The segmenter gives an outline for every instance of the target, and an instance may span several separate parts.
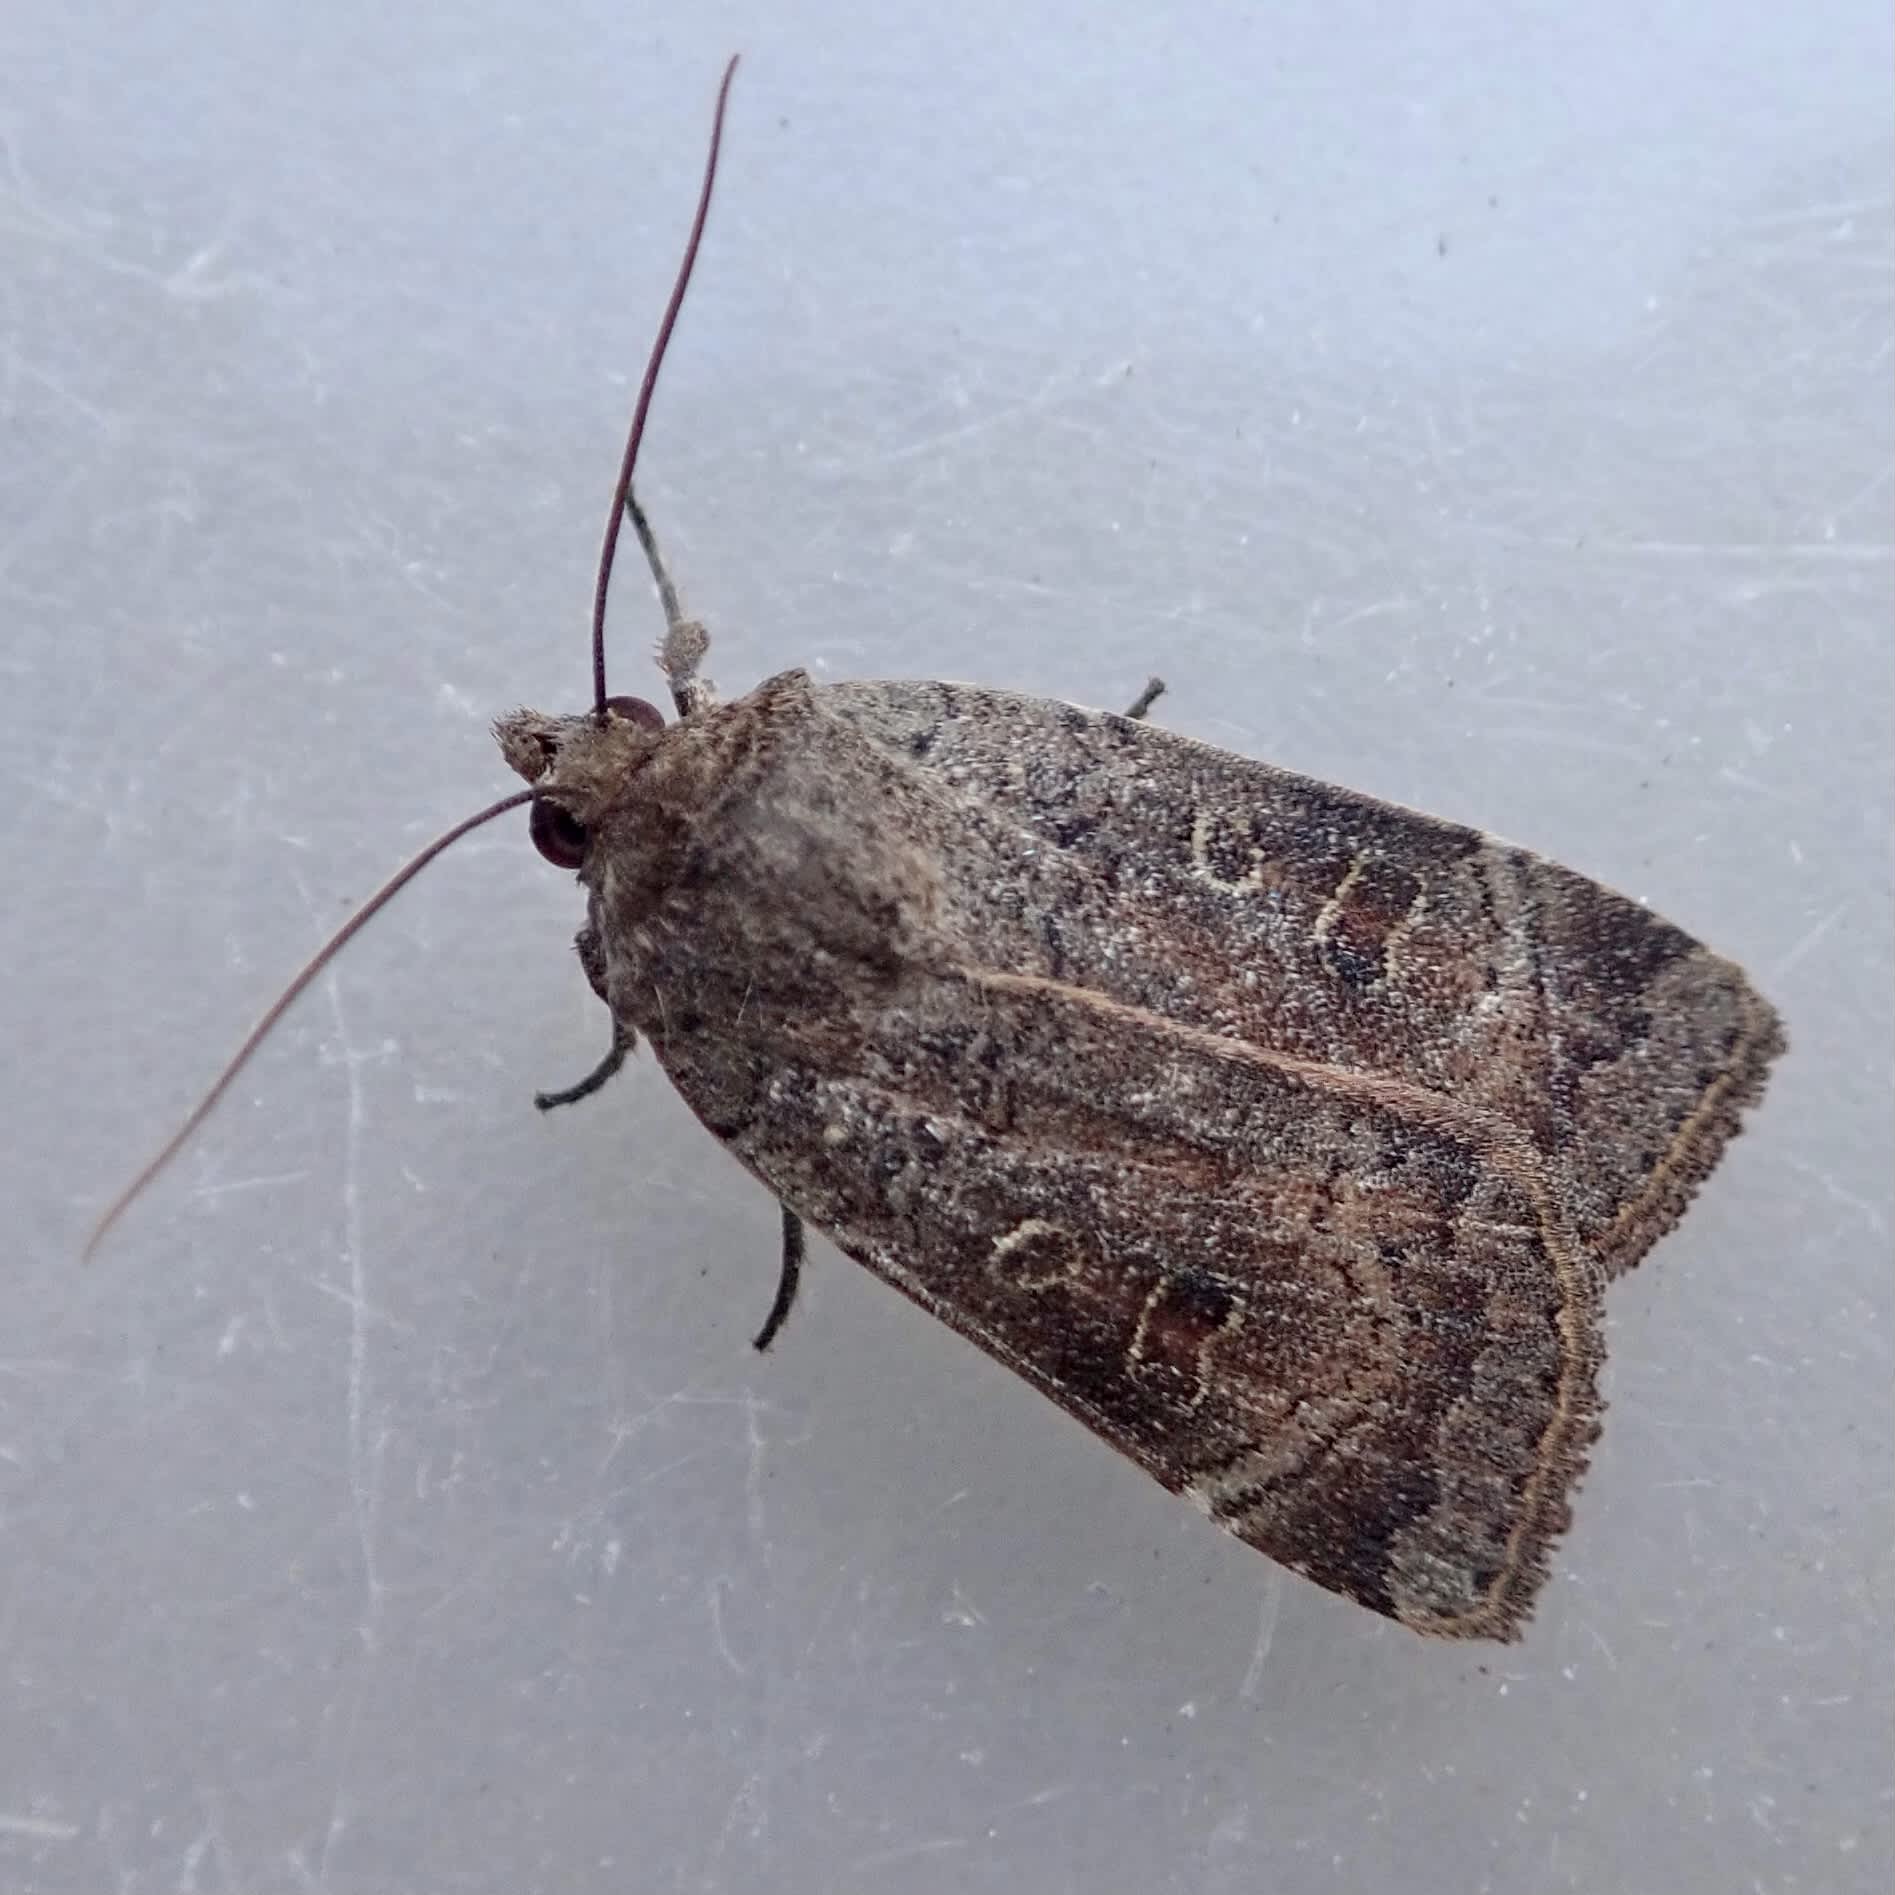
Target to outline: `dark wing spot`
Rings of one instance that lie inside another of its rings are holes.
[[[1387,972],[1387,944],[1391,935],[1410,913],[1424,886],[1420,878],[1400,866],[1374,857],[1354,867],[1325,924],[1324,954],[1328,963],[1342,981],[1358,991],[1384,979]]]

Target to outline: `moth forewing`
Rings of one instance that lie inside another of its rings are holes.
[[[1780,1021],[1739,968],[1636,902],[1553,862],[1479,832],[1109,714],[993,690],[919,681],[837,683],[823,697],[873,741],[939,778],[977,813],[1021,899],[1019,922],[994,909],[983,960],[1055,973],[1161,1015],[1352,1072],[1379,1073],[1482,1104],[1521,1127],[1541,1155],[1562,1217],[1610,1275],[1629,1267],[1674,1223],[1753,1103],[1783,1042]]]
[[[1595,1424],[1599,1279],[1560,1234],[1532,1152],[1510,1127],[1396,1085],[1289,1062],[1054,981],[967,969],[842,1015],[755,1008],[662,1037],[655,1050],[683,1095],[793,1210],[1253,1545],[1323,1584],[1426,1631],[1509,1637],[1530,1605]]]

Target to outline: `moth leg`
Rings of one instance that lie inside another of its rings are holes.
[[[625,508],[653,576],[666,620],[666,633],[658,648],[658,662],[666,677],[679,717],[688,718],[712,707],[716,701],[715,688],[709,680],[698,677],[698,668],[708,648],[709,638],[704,625],[683,615],[679,595],[660,553],[652,527],[633,491],[627,490]]]
[[[680,719],[695,716],[715,706],[717,700],[715,687],[709,680],[698,675],[697,668],[708,648],[708,633],[699,622],[684,619],[669,627],[658,651],[660,667],[665,672]]]
[[[610,1047],[598,1064],[579,1081],[563,1089],[534,1093],[534,1105],[542,1111],[547,1111],[582,1100],[597,1091],[618,1072],[636,1045],[636,1033],[615,1020]]]
[[[786,1206],[781,1206],[782,1249],[779,1281],[774,1301],[762,1327],[754,1338],[753,1347],[760,1352],[767,1350],[781,1329],[795,1300],[806,1251],[804,1226],[800,1218]]]
[[[616,1074],[636,1045],[636,1034],[631,1028],[623,1026],[614,1015],[611,1046],[601,1061],[582,1080],[564,1089],[535,1093],[534,1103],[543,1112],[578,1101],[597,1091]],[[589,921],[575,936],[575,949],[592,990],[609,1006],[603,950],[596,930]]]
[[[1125,714],[1128,718],[1138,721],[1144,720],[1151,707],[1167,688],[1162,678],[1153,675]]]

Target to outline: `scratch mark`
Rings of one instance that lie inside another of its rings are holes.
[[[296,1878],[298,1886],[308,1895],[319,1895],[320,1886],[310,1868],[306,1858],[300,1849],[292,1848],[286,1852],[284,1859]]]
[[[1263,1675],[1274,1641],[1284,1588],[1284,1575],[1272,1569],[1268,1574],[1259,1607],[1259,1625],[1251,1657],[1239,1689],[1239,1698],[1252,1701],[1258,1694]]]
[[[762,1487],[767,1443],[757,1420],[765,1404],[749,1397],[744,1403],[749,1450],[746,1480],[747,1520],[750,1534],[760,1545],[767,1559],[769,1548],[766,1529]]]
[[[78,1837],[80,1830],[78,1824],[14,1813],[0,1813],[0,1834],[13,1835],[39,1841],[69,1841]]]
[[[1887,1224],[1881,1211],[1873,1203],[1839,1185],[1833,1177],[1804,1161],[1786,1156],[1782,1162],[1814,1181],[1834,1200],[1857,1212],[1879,1239],[1887,1234]]]
[[[309,1176],[308,1169],[302,1169],[284,1173],[262,1174],[221,1182],[200,1184],[193,1187],[191,1197],[200,1200],[212,1200],[247,1191],[269,1188],[301,1181]]]
[[[899,446],[866,454],[833,458],[821,465],[824,473],[858,474],[918,459],[930,459],[947,448],[1026,419],[1070,399],[1073,389],[1063,374],[1049,377],[1035,393],[1003,403],[960,423],[913,437]]]
[[[364,1302],[352,1287],[346,1289],[315,1275],[303,1279],[316,1291],[331,1298],[350,1310],[352,1321],[365,1326],[372,1321],[403,1335],[415,1334],[413,1325],[395,1317],[373,1304]]]
[[[1843,564],[1883,564],[1895,562],[1895,542],[1868,540],[1740,541],[1633,539],[1589,539],[1588,550],[1597,554],[1657,558],[1712,559],[1758,559],[1774,561],[1804,561]],[[1569,542],[1534,534],[1500,533],[1494,538],[1525,545],[1567,547]]]
[[[940,1837],[870,1853],[858,1858],[853,1866],[857,1871],[880,1870],[899,1863],[967,1847],[965,1838],[958,1837]]]
[[[733,1797],[712,1852],[720,1860],[725,1854],[734,1834],[740,1825],[747,1827],[751,1842],[760,1841],[767,1827],[767,1813],[763,1804],[761,1776],[754,1773],[748,1775]]]
[[[992,1813],[996,1815],[1010,1814],[1022,1810],[1047,1806],[1069,1794],[1073,1786],[1069,1782],[1042,1789],[1020,1798],[1013,1799],[997,1806]]]
[[[1494,741],[1516,744],[1529,749],[1550,747],[1573,751],[1581,754],[1622,759],[1636,764],[1647,754],[1637,746],[1577,731],[1569,731],[1550,726],[1520,725],[1495,727],[1490,734]]]
[[[736,1657],[728,1641],[723,1621],[722,1600],[729,1583],[727,1577],[719,1576],[711,1581],[707,1589],[707,1595],[714,1636],[720,1655],[732,1671],[739,1677],[748,1676],[747,1669]]]
[[[0,134],[0,158],[4,161],[19,214],[6,218],[7,226],[17,233],[66,248],[105,272],[144,283],[179,301],[203,302],[240,294],[267,294],[274,287],[258,273],[236,269],[220,277],[211,273],[229,247],[228,227],[193,253],[184,263],[169,271],[161,271],[114,254],[97,232],[49,208],[26,173],[11,140]],[[118,219],[109,219],[107,228],[116,228]]]
[[[96,407],[63,383],[53,373],[23,359],[14,343],[5,344],[5,359],[9,385],[25,380],[68,404],[103,434],[116,437],[120,429],[117,419]]]
[[[234,1891],[242,1886],[213,1798],[199,1791],[204,1813],[203,1828],[185,1851],[176,1885],[177,1895],[194,1895],[199,1888],[199,1873],[207,1856],[215,1861],[219,1881],[224,1889]]]
[[[328,1820],[317,1870],[318,1887],[329,1888],[332,1857],[348,1829],[348,1785],[367,1687],[367,1670],[373,1666],[385,1593],[376,1562],[375,1530],[379,1504],[380,1446],[370,1442],[368,1428],[370,1311],[360,1206],[360,1161],[367,1114],[360,1067],[372,1055],[357,1048],[351,1039],[337,975],[331,969],[322,983],[342,1049],[348,1097],[343,1180],[344,1245],[349,1274],[350,1341],[346,1396],[348,1480],[364,1569],[365,1608],[358,1629],[362,1652],[355,1675],[347,1726],[342,1740]]]
[[[1615,1653],[1602,1634],[1590,1622],[1582,1623],[1582,1628],[1598,1648],[1608,1667],[1615,1672],[1620,1668]]]
[[[1396,595],[1368,603],[1345,613],[1330,623],[1326,629],[1332,634],[1369,620],[1394,614],[1408,613],[1414,609],[1415,601],[1404,595]]]
[[[349,1486],[363,1561],[367,1608],[359,1632],[368,1651],[375,1649],[383,1591],[376,1560],[375,1531],[379,1499],[377,1471],[379,1456],[367,1442],[369,1374],[369,1305],[360,1208],[360,1162],[366,1111],[360,1068],[362,1059],[350,1037],[338,979],[333,969],[324,977],[324,989],[342,1046],[348,1101],[343,1180],[344,1240],[349,1279],[350,1334],[347,1389],[347,1447]]]
[[[972,1628],[984,1625],[988,1622],[986,1617],[966,1595],[958,1583],[953,1583],[953,1603],[943,1611],[943,1622]]]
[[[1769,800],[1787,808],[1799,807],[1801,799],[1788,794],[1770,784],[1747,773],[1730,767],[1723,767],[1717,773],[1719,780],[1751,795]]]
[[[1781,977],[1807,956],[1820,942],[1830,930],[1849,910],[1851,903],[1845,899],[1806,932],[1775,964],[1771,971],[1773,978]]]

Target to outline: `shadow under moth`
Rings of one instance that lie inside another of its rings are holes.
[[[1737,967],[1634,902],[1574,872],[1483,834],[1190,741],[1144,721],[1157,681],[1126,716],[945,681],[820,683],[793,669],[724,705],[698,671],[708,638],[682,611],[631,483],[640,437],[707,216],[734,59],[723,78],[693,227],[639,394],[594,590],[592,708],[561,717],[520,710],[495,726],[503,758],[529,785],[459,824],[396,874],[292,982],[174,1137],[99,1223],[96,1240],[201,1122],[272,1024],[361,923],[458,835],[525,804],[535,845],[588,892],[578,954],[613,1023],[606,1059],[546,1107],[595,1091],[642,1039],[695,1114],[783,1206],[783,1261],[766,1346],[794,1297],[805,1223],[979,1346],[1242,1540],[1307,1577],[1426,1634],[1512,1639],[1529,1615],[1598,1425],[1603,1290],[1681,1217],[1784,1045],[1777,1017]],[[676,718],[605,689],[603,627],[614,550],[626,519],[645,549],[668,619],[661,655]]]

